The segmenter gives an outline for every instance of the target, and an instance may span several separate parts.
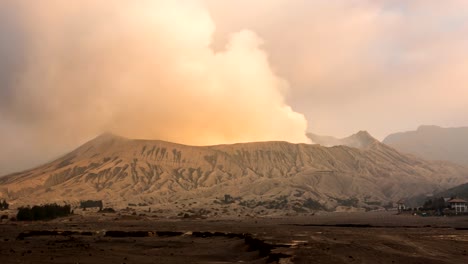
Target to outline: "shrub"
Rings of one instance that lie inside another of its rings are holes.
[[[308,199],[304,201],[303,206],[304,207],[314,210],[320,210],[324,209],[323,205],[321,204],[317,201],[310,198],[308,198]]]
[[[440,212],[444,211],[442,210],[447,207],[445,202],[444,198],[440,197],[441,198],[436,198],[430,199],[425,202],[423,206],[424,209],[429,210],[435,210]]]
[[[3,200],[0,204],[0,210],[5,210],[9,209],[9,204],[5,201],[7,200]]]
[[[71,214],[71,205],[66,205],[62,206],[55,204],[48,204],[46,205],[29,207],[22,207],[18,209],[18,212],[16,217],[18,221],[28,221],[47,220],[56,219],[54,218],[67,216]]]
[[[341,199],[335,198],[339,205],[350,207],[357,207],[359,200],[357,198],[353,197],[352,198],[346,199]]]
[[[367,201],[365,202],[367,205],[380,206],[383,204],[379,201]]]
[[[232,196],[228,194],[225,194],[224,197],[224,203],[227,204],[234,203],[234,200]]]

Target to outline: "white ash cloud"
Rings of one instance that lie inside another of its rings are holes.
[[[0,54],[8,59],[0,62],[0,75],[9,77],[2,79],[0,115],[1,131],[0,173],[17,169],[24,165],[49,159],[105,131],[133,138],[159,139],[197,145],[256,141],[279,140],[294,142],[307,142],[305,135],[307,123],[303,115],[294,111],[284,100],[289,88],[287,81],[278,76],[272,68],[267,54],[262,48],[262,39],[249,29],[231,33],[225,48],[215,51],[211,47],[216,25],[202,2],[193,0],[159,1],[132,1],[128,0],[106,1],[85,0],[53,1],[6,0],[0,3],[1,37],[8,40],[0,45]]]

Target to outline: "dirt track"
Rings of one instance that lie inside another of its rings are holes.
[[[160,219],[152,217],[137,217],[95,214],[86,216],[77,216],[45,222],[24,223],[10,222],[0,224],[0,249],[1,263],[263,263],[267,262],[294,263],[468,263],[468,217],[444,218],[425,218],[413,216],[396,216],[390,213],[344,214],[346,213],[319,216],[267,219],[212,219],[198,220]]]

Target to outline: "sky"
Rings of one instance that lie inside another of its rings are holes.
[[[414,129],[423,124],[451,127],[468,126],[468,2],[464,0],[416,0],[412,1],[382,0],[135,0],[82,0],[56,1],[0,0],[0,147],[0,175],[35,166],[55,158],[104,132],[110,132],[132,138],[161,139],[180,143],[198,145],[275,140],[310,143],[305,135],[306,131],[342,138],[364,129],[381,140],[390,133]]]

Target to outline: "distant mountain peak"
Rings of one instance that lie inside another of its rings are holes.
[[[330,136],[322,136],[311,133],[308,133],[307,136],[315,143],[328,147],[342,145],[362,149],[368,148],[374,144],[380,142],[372,136],[369,132],[362,130],[346,138],[341,139]]]
[[[108,132],[105,132],[97,136],[94,140],[103,140],[116,139],[120,139],[124,138],[120,136],[111,132],[107,131]]]
[[[370,147],[376,143],[380,142],[372,136],[366,131],[359,131],[359,132],[347,138],[343,139],[347,146],[353,147],[361,149],[369,148]]]
[[[377,141],[368,131],[362,130],[360,131],[355,134],[349,137],[354,137],[356,138],[363,139],[371,141]]]
[[[99,143],[103,143],[107,142],[116,141],[129,140],[129,139],[116,134],[111,132],[104,132],[95,138],[90,141],[91,142],[99,144]]]

